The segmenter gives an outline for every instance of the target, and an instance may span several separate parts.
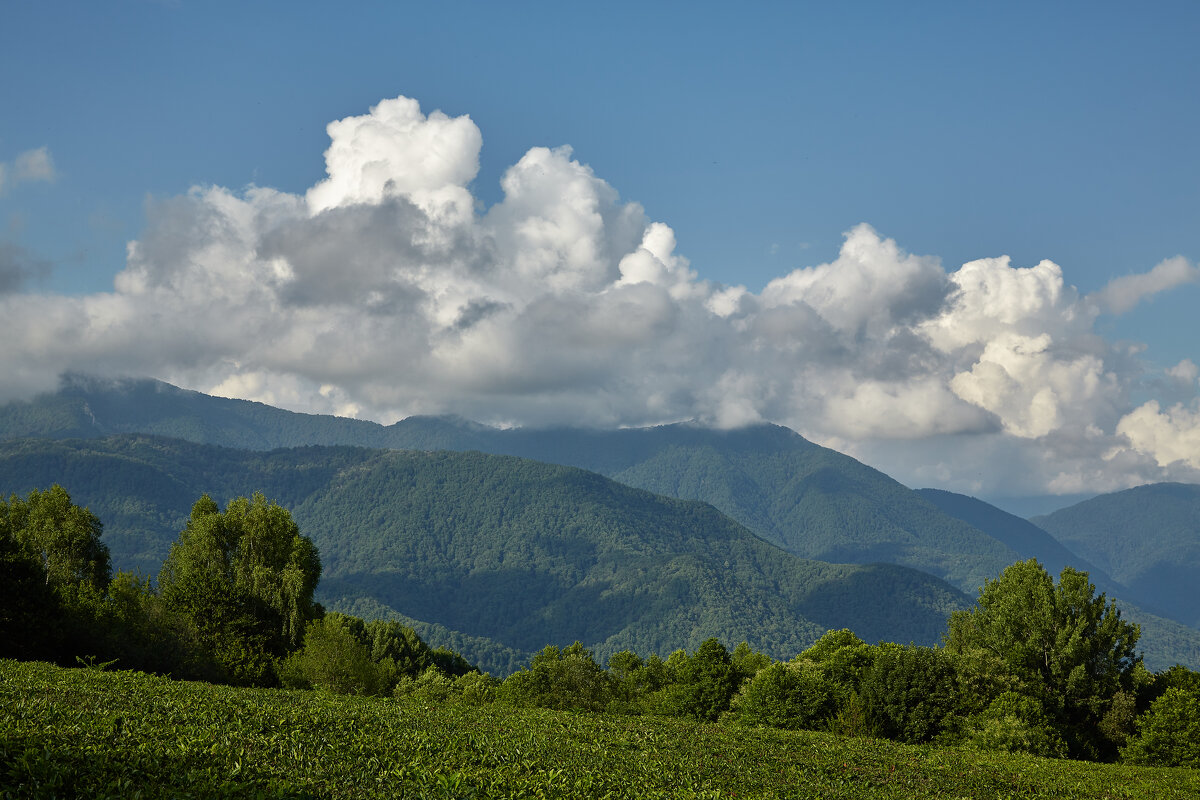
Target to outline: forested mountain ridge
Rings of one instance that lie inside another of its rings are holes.
[[[942,490],[922,489],[917,492],[950,515],[957,517],[1003,542],[1019,552],[1022,559],[1037,558],[1052,575],[1069,566],[1087,572],[1099,591],[1116,600],[1126,619],[1140,625],[1142,630],[1141,647],[1147,664],[1156,670],[1176,664],[1200,665],[1200,631],[1185,624],[1172,610],[1158,607],[1153,598],[1145,598],[1136,586],[1132,587],[1119,582],[1106,572],[1068,549],[1049,533],[1028,520],[1022,519],[975,498]]]
[[[1105,570],[1117,581],[1172,617],[1192,627],[1200,627],[1200,594],[1196,590],[1196,575],[1200,565],[1200,485],[1160,482],[1100,496],[1031,520],[1076,552]]]
[[[840,453],[817,445],[782,426],[760,425],[725,432],[688,424],[608,431],[585,429],[497,429],[449,417],[412,417],[388,426],[364,421],[289,412],[254,402],[216,398],[149,380],[103,381],[75,376],[66,379],[60,391],[29,402],[0,407],[0,439],[27,436],[91,438],[115,433],[142,432],[231,447],[260,450],[308,445],[352,445],[400,449],[482,451],[583,468],[659,494],[708,502],[763,538],[805,558],[852,563],[888,562],[914,567],[947,580],[969,594],[1020,556],[1011,547],[950,516],[886,475]]]
[[[575,468],[487,454],[311,447],[263,452],[228,449],[142,435],[126,435],[97,440],[20,440],[0,443],[0,486],[7,495],[58,482],[103,520],[114,565],[154,574],[200,493],[222,500],[260,490],[288,508],[319,549],[324,567],[318,598],[332,608],[389,610],[427,625],[419,631],[437,645],[436,629],[457,634],[467,656],[500,673],[544,643],[580,640],[605,655],[625,648],[659,653],[696,645],[709,636],[740,641],[780,658],[793,656],[829,628],[851,628],[868,641],[892,639],[930,644],[940,639],[949,612],[970,604],[964,595],[925,573],[892,565],[836,565],[800,559],[764,541],[706,504],[657,496]]]

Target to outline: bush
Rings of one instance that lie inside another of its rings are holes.
[[[1067,752],[1066,743],[1050,722],[1041,703],[1036,699],[1007,691],[991,703],[986,710],[969,718],[966,725],[966,744],[975,749],[1028,754],[1047,757],[1064,757]]]
[[[354,622],[361,624],[360,620],[334,613],[308,624],[302,649],[286,659],[280,668],[281,682],[296,689],[309,686],[339,694],[376,695],[384,693],[384,677],[371,656],[371,652],[354,629]]]
[[[1122,759],[1130,763],[1157,766],[1177,766],[1200,768],[1200,693],[1177,687],[1171,687],[1159,698],[1153,702],[1148,710],[1137,719],[1136,732],[1122,752]]]
[[[534,656],[529,668],[512,674],[504,681],[499,690],[500,698],[517,705],[535,706],[563,710],[571,709],[595,711],[603,711],[614,698],[615,679],[596,663],[591,652],[578,641],[564,650],[552,645],[546,647]]]
[[[879,648],[873,664],[863,680],[861,694],[868,723],[878,735],[908,743],[921,743],[929,741],[946,729],[953,715],[956,702],[955,688],[956,678],[953,664],[943,651],[929,648],[884,645]]]
[[[745,723],[789,729],[815,729],[836,712],[835,687],[830,684],[818,666],[812,664],[794,663],[789,664],[775,663],[759,671],[744,687],[732,704],[733,712]]]

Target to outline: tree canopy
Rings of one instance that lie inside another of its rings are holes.
[[[1140,633],[1138,626],[1124,621],[1119,610],[1101,594],[1097,596],[1087,574],[1066,566],[1062,571],[1057,585],[1036,559],[1011,564],[998,579],[986,582],[974,609],[952,613],[945,645],[950,652],[965,654],[980,650],[1000,661],[1022,684],[1026,692],[1038,697],[1048,709],[1055,709],[1074,730],[1096,730],[1118,692],[1133,690],[1135,668],[1141,663],[1135,649]],[[1098,746],[1096,742],[1074,741],[1075,752],[1088,752]]]
[[[271,657],[279,657],[301,645],[305,624],[316,615],[313,596],[322,570],[317,550],[309,538],[301,535],[289,512],[257,492],[252,499],[240,497],[230,501],[223,513],[208,495],[202,496],[193,507],[188,523],[171,549],[159,576],[160,592],[169,606],[190,616],[234,677],[251,683],[269,680]]]

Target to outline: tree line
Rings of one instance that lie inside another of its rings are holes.
[[[113,573],[100,522],[89,510],[75,506],[61,486],[0,502],[0,657],[106,664],[216,682],[398,697],[413,695],[440,702],[498,702],[588,712],[662,715],[992,749],[1054,757],[1200,767],[1200,673],[1177,666],[1154,675],[1143,667],[1136,650],[1139,633],[1091,584],[1086,573],[1065,567],[1056,582],[1036,560],[1017,562],[984,586],[974,608],[952,614],[942,647],[867,644],[848,630],[831,631],[789,661],[776,661],[743,643],[731,651],[715,638],[664,658],[622,651],[601,666],[582,644],[545,647],[522,669],[501,680],[479,672],[454,652],[428,647],[412,629],[392,621],[363,619],[326,611],[312,599],[322,571],[319,554],[285,509],[260,495],[232,500],[223,511],[207,494],[198,500],[155,581],[128,572]]]

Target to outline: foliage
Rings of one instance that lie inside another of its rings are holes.
[[[738,718],[745,723],[788,729],[817,729],[837,711],[836,690],[820,667],[810,662],[776,663],[759,671],[733,700],[733,710]]]
[[[500,699],[514,704],[559,709],[571,709],[597,711],[604,710],[613,699],[615,679],[596,663],[592,653],[578,641],[563,650],[550,644],[534,656],[528,669],[517,672],[505,679],[499,690]]]
[[[46,573],[42,564],[22,543],[13,532],[6,515],[0,513],[0,657],[35,658],[49,658],[54,652],[53,635],[61,626],[63,613],[59,599],[48,585]],[[4,510],[0,500],[0,512]]]
[[[274,679],[272,661],[298,646],[307,621],[316,615],[312,597],[322,570],[316,548],[299,530],[288,511],[269,501],[259,492],[251,500],[241,497],[230,502],[223,513],[207,494],[194,504],[188,523],[168,555],[159,576],[160,591],[169,608],[188,615],[234,681],[250,683],[269,683]]]
[[[364,631],[353,629],[356,622],[361,630],[361,621],[338,614],[330,614],[309,624],[306,630],[302,649],[291,655],[280,668],[280,677],[285,686],[317,688],[341,694],[381,695],[390,692],[391,686],[385,687],[385,677],[371,656],[371,651],[362,640]]]
[[[702,720],[715,720],[728,709],[739,684],[739,678],[727,649],[715,638],[708,638],[675,670],[676,680],[681,688],[682,712]]]
[[[1122,758],[1129,763],[1162,766],[1179,766],[1200,768],[1200,691],[1171,687],[1163,695],[1153,702],[1148,710],[1137,719],[1136,732],[1122,752]]]
[[[879,648],[868,671],[863,679],[860,691],[867,722],[878,735],[910,743],[928,742],[951,726],[957,700],[955,689],[956,677],[953,663],[942,650],[884,644]]]
[[[1005,692],[990,703],[986,710],[967,719],[965,738],[967,745],[978,749],[1022,753],[1047,757],[1064,757],[1067,752],[1066,744],[1056,730],[1041,704],[1037,699],[1013,692]]]
[[[1033,692],[1052,714],[1061,718],[1062,729],[1074,755],[1094,758],[1113,755],[1114,744],[1099,735],[1099,726],[1118,691],[1133,689],[1133,675],[1139,661],[1135,648],[1139,635],[1138,627],[1122,621],[1120,612],[1101,594],[1097,597],[1086,573],[1064,567],[1057,586],[1036,559],[1010,565],[997,580],[987,582],[974,609],[952,614],[946,641],[947,649],[957,654],[979,649],[997,658],[1024,687]]]
[[[642,717],[583,715],[506,706],[427,702],[418,696],[396,701],[305,692],[243,689],[175,681],[129,672],[65,670],[34,663],[0,662],[0,797],[88,797],[573,798],[776,798],[858,800],[969,797],[979,800],[1081,800],[1085,798],[1180,800],[1200,795],[1200,771],[1080,763],[934,746],[915,747],[877,740]]]
[[[99,519],[88,509],[73,504],[69,495],[62,486],[56,484],[46,491],[32,490],[24,500],[14,495],[6,502],[0,500],[0,526],[41,564],[46,583],[70,601],[81,591],[103,592],[110,578],[111,566],[108,548],[100,539],[103,527]]]

